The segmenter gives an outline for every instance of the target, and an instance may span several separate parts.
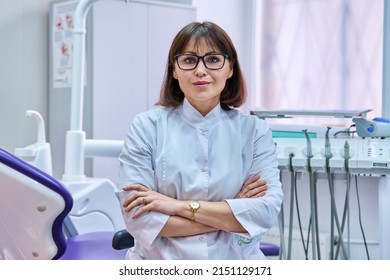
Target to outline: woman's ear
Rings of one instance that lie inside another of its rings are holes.
[[[233,69],[231,69],[228,74],[227,77],[227,79],[231,78],[233,75]]]
[[[178,77],[175,71],[173,71],[173,77],[176,79],[178,79]]]

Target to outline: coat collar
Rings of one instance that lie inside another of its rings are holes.
[[[198,124],[204,124],[208,126],[210,126],[216,123],[221,119],[222,109],[220,105],[220,103],[205,116],[201,114],[190,104],[186,98],[183,101],[182,109],[183,117],[185,120],[191,123]]]

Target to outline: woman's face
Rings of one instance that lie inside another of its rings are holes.
[[[195,108],[204,116],[214,108],[219,102],[221,93],[225,86],[227,79],[232,76],[233,72],[230,62],[227,58],[223,67],[223,68],[216,70],[211,70],[205,67],[203,60],[200,59],[198,64],[195,69],[189,70],[181,70],[178,66],[176,61],[175,64],[173,74],[174,78],[178,80],[180,87],[186,98],[194,108]],[[196,45],[191,40],[182,53],[183,54],[190,54],[199,56],[203,56],[207,54],[219,54],[219,51],[210,47],[205,43]]]

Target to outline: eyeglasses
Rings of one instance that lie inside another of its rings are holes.
[[[207,69],[213,70],[217,70],[223,68],[225,63],[225,61],[228,56],[225,54],[208,54],[203,56],[199,56],[190,54],[178,54],[173,57],[176,61],[179,68],[183,70],[191,70],[195,69],[198,65],[199,61],[202,60],[204,65]]]

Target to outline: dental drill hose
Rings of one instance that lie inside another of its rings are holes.
[[[339,235],[339,244],[341,245],[345,258],[348,259],[348,256],[347,251],[345,247],[343,236],[343,234],[338,217],[335,200],[334,193],[333,177],[332,177],[331,173],[328,173],[328,178],[330,191],[331,199],[331,204],[333,216],[334,222],[335,220],[337,230]],[[332,245],[331,243],[332,249],[334,245],[332,239]],[[333,219],[332,222],[333,224]],[[333,254],[332,257],[333,259]]]
[[[320,248],[318,228],[318,224],[317,199],[315,181],[313,172],[311,166],[311,158],[313,157],[311,141],[306,128],[303,131],[305,135],[306,139],[307,147],[307,165],[309,176],[310,191],[311,221],[311,225],[312,229],[311,233],[312,239],[312,249],[313,259],[316,259],[318,253],[318,259],[320,259]]]
[[[343,231],[340,226],[335,199],[334,192],[334,182],[332,174],[330,171],[329,161],[332,156],[330,143],[329,136],[329,132],[330,128],[329,126],[325,136],[325,149],[326,167],[328,178],[329,187],[331,199],[331,259],[335,258],[334,257],[334,252],[333,248],[334,244],[334,221],[336,224],[337,231],[339,235],[339,244],[341,244],[344,254],[345,257],[348,258],[347,255],[348,255],[345,247],[343,236]],[[347,154],[349,154],[349,150],[348,148]]]
[[[289,166],[291,177],[291,185],[290,204],[289,227],[288,244],[287,259],[291,261],[292,247],[292,239],[293,223],[294,203],[294,198],[296,189],[295,180],[295,172],[293,169],[292,164],[292,160],[295,154],[291,153],[289,155]]]
[[[332,158],[331,147],[329,137],[329,135],[330,127],[327,127],[327,130],[325,136],[325,150],[324,154],[326,166],[326,171],[328,179],[329,187],[329,189],[331,193],[334,191],[333,186],[331,183],[332,177],[330,173],[330,168],[329,163],[331,156]],[[335,240],[334,233],[334,208],[332,207],[333,203],[331,201],[331,210],[330,219],[331,217],[330,226],[331,226],[330,231],[330,245],[331,243],[330,250],[330,259],[333,259],[334,253],[334,238]]]
[[[346,175],[346,181],[347,179],[346,186],[346,191],[344,207],[342,220],[341,227],[341,232],[344,233],[344,229],[347,218],[348,218],[348,223],[349,221],[349,202],[350,190],[351,178],[349,170],[349,160],[351,156],[350,155],[350,146],[347,140],[346,139],[344,146],[344,164]],[[350,248],[350,238],[349,233],[350,235],[349,223],[348,224],[348,249]],[[335,255],[337,259],[339,252],[341,243],[339,242],[337,245],[336,255]],[[348,252],[348,256],[350,256],[350,254],[349,249]]]
[[[284,218],[284,203],[282,203],[280,213],[279,211],[278,220],[278,224],[280,237],[280,247],[279,260],[285,260],[286,258],[286,250],[284,228],[285,223]],[[282,182],[282,171],[280,171],[279,174],[280,182]],[[277,143],[275,143],[275,148],[277,145]]]

